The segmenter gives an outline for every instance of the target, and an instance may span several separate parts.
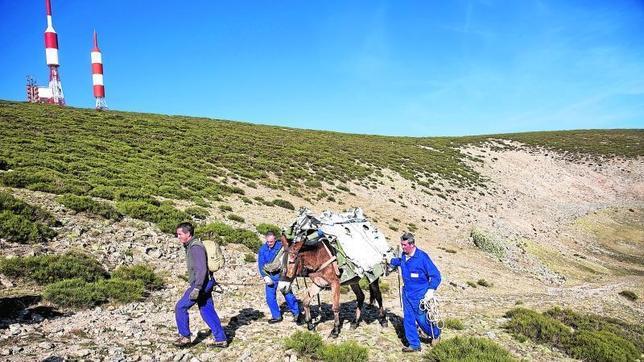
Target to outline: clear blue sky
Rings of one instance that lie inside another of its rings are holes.
[[[267,124],[358,133],[423,136],[476,134],[536,130],[595,128],[644,128],[644,0],[549,0],[469,1],[435,0],[413,1],[335,1],[325,0],[235,1],[53,0],[54,26],[59,36],[62,83],[68,105],[93,108],[89,51],[94,27],[98,32],[103,56],[108,107],[118,110],[213,117]],[[0,0],[0,99],[25,100],[25,75],[33,74],[41,85],[47,81],[43,35],[46,23],[44,0]]]

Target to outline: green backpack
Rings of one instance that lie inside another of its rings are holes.
[[[202,240],[202,242],[206,251],[208,268],[209,272],[215,272],[224,267],[225,263],[225,258],[220,244],[213,240]]]

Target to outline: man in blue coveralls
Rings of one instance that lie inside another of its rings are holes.
[[[441,281],[440,273],[428,255],[423,251],[416,247],[413,234],[407,232],[401,236],[401,245],[403,252],[401,256],[390,260],[391,266],[400,267],[404,285],[402,296],[404,317],[403,324],[405,336],[410,346],[403,347],[402,352],[419,352],[421,348],[417,325],[428,335],[437,339],[440,335],[441,331],[436,324],[428,321],[425,312],[420,309],[420,300],[431,300]]]
[[[276,296],[280,274],[278,270],[271,274],[268,273],[263,269],[266,264],[273,262],[282,247],[281,241],[276,241],[276,237],[274,233],[270,231],[265,234],[266,241],[259,250],[258,255],[258,267],[259,273],[265,284],[265,289],[266,301],[269,307],[271,314],[271,318],[267,323],[277,323],[283,320]],[[282,292],[289,308],[293,314],[294,321],[300,322],[300,313],[297,299],[289,288],[286,292]]]
[[[176,234],[179,240],[185,248],[186,256],[189,286],[175,306],[175,317],[180,337],[174,342],[176,346],[183,347],[191,344],[191,334],[189,324],[189,315],[188,310],[197,303],[202,318],[210,328],[214,339],[206,342],[209,346],[224,348],[228,346],[227,338],[213,304],[212,291],[215,284],[214,278],[208,269],[206,251],[205,247],[199,239],[194,237],[194,227],[188,222],[177,225]]]

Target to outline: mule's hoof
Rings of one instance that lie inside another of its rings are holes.
[[[359,325],[359,323],[352,322],[350,326],[351,329],[353,330],[357,329],[357,328]]]
[[[315,330],[315,325],[312,323],[307,323],[307,328],[310,332],[311,331]]]
[[[331,333],[330,332],[330,337],[335,338],[337,338],[339,335],[339,330],[333,329]]]
[[[383,327],[385,328],[388,327],[388,323],[387,319],[384,318],[379,321],[379,322],[382,328]]]

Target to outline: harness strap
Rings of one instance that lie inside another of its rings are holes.
[[[332,257],[324,263],[317,270],[321,270],[326,267],[330,264],[333,263],[334,271],[337,276],[341,275],[340,274],[339,269],[337,263],[337,257],[332,255],[332,254],[326,244],[327,243],[322,242],[323,245],[329,256],[333,256]]]

